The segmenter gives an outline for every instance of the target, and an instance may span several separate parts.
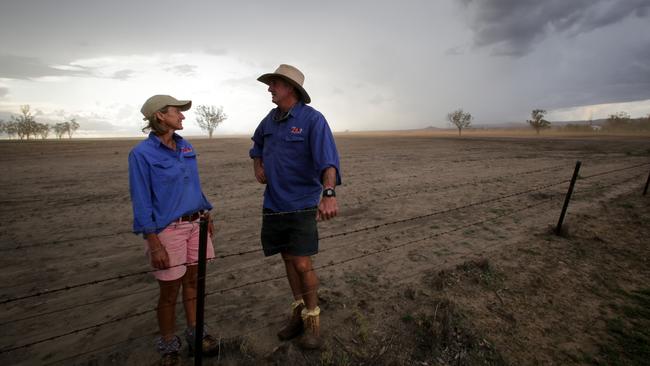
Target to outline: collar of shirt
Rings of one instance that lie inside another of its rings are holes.
[[[303,102],[298,102],[292,106],[287,113],[283,114],[279,107],[276,107],[272,117],[273,121],[278,122],[282,122],[286,121],[289,117],[293,117],[298,116],[304,105]]]
[[[152,142],[157,146],[161,145],[166,147],[162,141],[159,136],[150,131],[148,139]],[[172,138],[178,143],[179,143],[183,140],[182,136],[179,135],[175,133],[173,133]]]

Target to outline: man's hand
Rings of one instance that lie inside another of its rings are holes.
[[[159,269],[164,269],[169,267],[169,258],[165,248],[160,241],[157,235],[153,233],[147,235],[147,240],[149,248],[151,264],[154,268]]]
[[[254,158],[254,173],[257,181],[261,184],[266,184],[267,182],[266,177],[264,171],[264,166],[263,162],[261,158]]]
[[[337,216],[338,212],[338,205],[335,197],[323,197],[319,205],[317,214],[316,219],[318,221],[324,220],[328,220]]]

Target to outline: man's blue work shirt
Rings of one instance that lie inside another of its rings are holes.
[[[130,191],[134,215],[133,231],[137,234],[159,233],[172,222],[184,215],[189,215],[201,210],[211,210],[212,206],[202,192],[200,184],[195,151],[190,143],[177,134],[172,135],[177,145],[176,151],[169,149],[155,134],[150,133],[148,139],[144,140],[132,149],[129,155],[129,175]]]
[[[282,112],[277,108],[271,110],[258,126],[252,138],[254,144],[249,153],[251,158],[262,158],[267,183],[264,195],[264,207],[277,212],[299,210],[319,205],[322,188],[321,180],[323,171],[330,167],[336,168],[336,184],[341,184],[338,153],[332,133],[323,114],[299,101],[288,113],[285,118],[275,121],[276,116]]]

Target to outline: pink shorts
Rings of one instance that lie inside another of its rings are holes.
[[[153,274],[159,281],[171,281],[183,277],[186,271],[186,266],[179,264],[189,263],[198,261],[199,235],[199,220],[191,222],[173,222],[157,235],[168,254],[170,267],[171,268],[154,271]],[[214,258],[215,254],[210,235],[208,233],[208,238],[206,258],[209,259]],[[148,258],[150,259],[149,248],[145,239],[145,250]],[[197,266],[197,263],[192,264]]]

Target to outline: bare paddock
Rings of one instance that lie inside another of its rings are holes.
[[[575,233],[591,224],[591,236],[611,223],[600,214],[592,220],[584,219],[625,197],[646,212],[648,199],[640,196],[650,169],[650,140],[646,137],[551,137],[547,138],[476,136],[463,137],[384,133],[337,135],[343,184],[337,191],[341,216],[319,225],[321,252],[314,259],[320,279],[326,349],[301,358],[306,364],[408,364],[427,361],[432,354],[422,351],[416,338],[428,309],[444,303],[448,314],[466,313],[468,332],[488,343],[483,360],[492,360],[487,364],[582,363],[585,359],[570,355],[597,352],[596,340],[576,335],[572,343],[550,329],[547,337],[537,335],[537,325],[513,320],[533,305],[504,290],[517,273],[532,273],[549,258],[531,259],[543,241],[564,249],[556,239],[544,237],[557,220],[576,160],[583,163],[567,217],[567,227]],[[0,364],[118,364],[133,365],[152,364],[157,357],[153,348],[157,286],[149,272],[142,239],[130,233],[132,216],[128,190],[127,155],[138,140],[76,140],[68,141],[0,141],[0,218],[1,306]],[[291,295],[279,257],[263,258],[259,241],[263,187],[255,181],[248,153],[251,141],[244,138],[190,139],[199,154],[199,166],[204,192],[215,207],[215,249],[219,258],[208,264],[206,318],[212,332],[237,346],[205,364],[247,364],[295,362],[296,348],[278,341],[274,333],[285,319]],[[495,274],[488,291],[472,281],[464,291],[456,286],[472,268],[467,262]],[[548,309],[558,323],[571,317],[571,302]],[[629,290],[638,278],[647,278],[647,266],[619,285]],[[505,324],[521,337],[514,343],[497,330]],[[555,290],[562,291],[562,276],[556,277],[555,289],[537,284],[550,298]],[[527,291],[536,286],[533,276],[518,284]],[[633,245],[639,237],[621,235],[622,245]],[[647,247],[627,254],[632,258],[648,254]],[[631,233],[633,224],[621,222],[621,233]],[[578,327],[562,330],[570,334],[584,332]],[[575,321],[587,324],[594,319],[576,317]],[[498,305],[485,304],[484,293]],[[179,311],[179,333],[185,327]],[[444,361],[448,356],[443,351],[435,356]]]

